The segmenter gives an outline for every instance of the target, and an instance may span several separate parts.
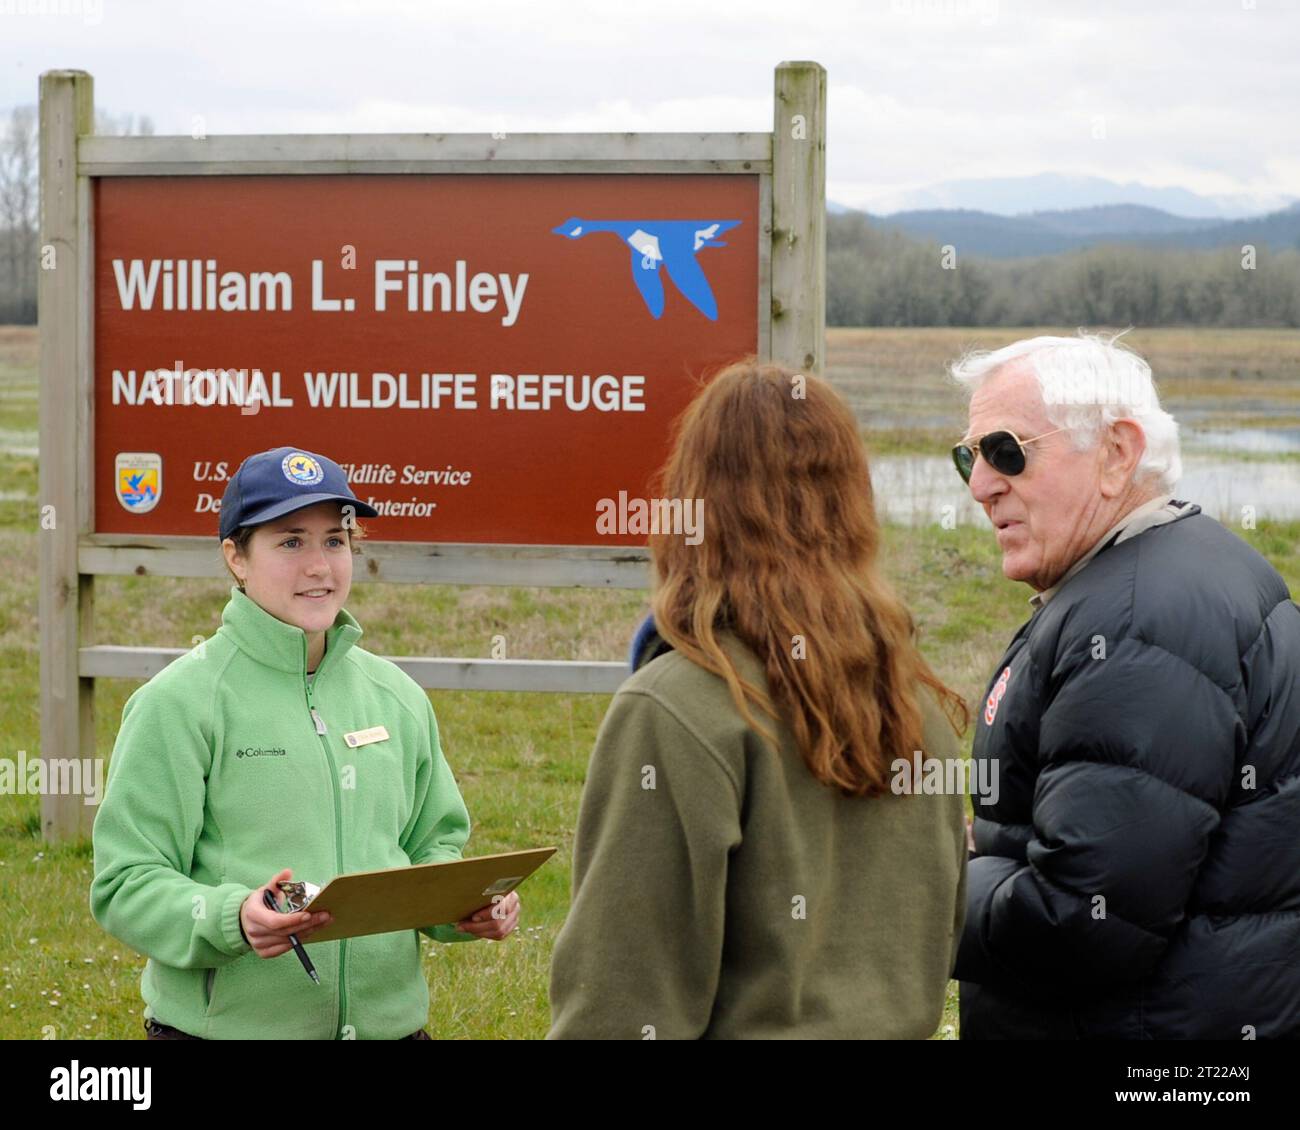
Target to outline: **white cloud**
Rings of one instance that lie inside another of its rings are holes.
[[[1231,0],[1131,4],[1115,0],[877,0],[868,2],[643,0],[612,6],[591,0],[424,3],[407,0],[231,0],[201,4],[104,0],[101,22],[0,15],[0,106],[33,101],[40,70],[78,65],[96,75],[96,104],[115,113],[148,114],[161,132],[188,132],[192,115],[203,114],[209,132],[760,130],[771,129],[773,69],[784,58],[816,58],[829,69],[828,172],[831,197],[858,206],[941,180],[1056,171],[1182,187],[1213,194],[1300,195],[1300,86],[1293,79],[1300,20],[1294,0],[1261,0],[1253,11]],[[1091,137],[1096,114],[1105,118],[1105,141]]]

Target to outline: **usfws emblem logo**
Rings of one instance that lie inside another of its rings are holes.
[[[156,507],[161,497],[163,485],[161,456],[156,453],[124,452],[115,456],[115,493],[120,504],[129,512],[137,514],[147,513]]]

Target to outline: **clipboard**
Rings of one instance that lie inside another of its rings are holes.
[[[515,889],[557,851],[555,846],[456,860],[335,876],[306,903],[306,910],[331,912],[334,921],[312,933],[303,943],[306,947],[318,942],[455,923]]]

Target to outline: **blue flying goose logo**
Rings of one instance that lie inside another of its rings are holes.
[[[592,221],[572,217],[551,231],[573,240],[595,232],[613,233],[630,248],[633,279],[649,311],[657,320],[663,314],[665,299],[664,287],[660,272],[661,266],[680,293],[710,320],[718,320],[717,303],[705,275],[695,256],[705,248],[727,246],[716,237],[741,224],[739,220],[690,220]]]

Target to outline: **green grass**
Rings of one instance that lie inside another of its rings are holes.
[[[538,1038],[548,1027],[547,985],[551,951],[568,906],[572,836],[585,768],[608,697],[432,692],[447,754],[476,825],[467,852],[483,854],[525,845],[554,844],[561,850],[523,889],[522,930],[506,942],[424,947],[432,998],[428,1029],[437,1037]],[[45,846],[39,837],[39,797],[0,795],[0,1038],[92,1038],[141,1038],[139,975],[145,959],[103,933],[88,913],[87,900],[92,864],[89,842]],[[519,658],[622,659],[627,638],[645,609],[645,594],[575,590],[357,584],[348,605],[365,628],[364,646],[381,654],[489,655],[493,635],[505,635],[508,655]],[[919,623],[923,649],[940,676],[974,704],[1007,641],[1029,612],[1027,588],[1002,580],[995,543],[982,528],[890,527],[885,532],[883,557]],[[0,452],[0,721],[0,757],[39,752],[36,460]],[[96,635],[103,642],[183,647],[214,630],[229,590],[219,581],[101,577],[96,584]],[[0,426],[36,445],[35,344],[31,333],[0,329]],[[1293,591],[1300,591],[1300,523],[1261,522],[1255,531],[1236,531],[1279,567]],[[96,745],[101,754],[111,750],[122,705],[137,683],[103,679],[96,688]],[[957,1027],[956,986],[951,986],[938,1037],[951,1038]],[[843,350],[832,333],[832,365],[841,364]]]

